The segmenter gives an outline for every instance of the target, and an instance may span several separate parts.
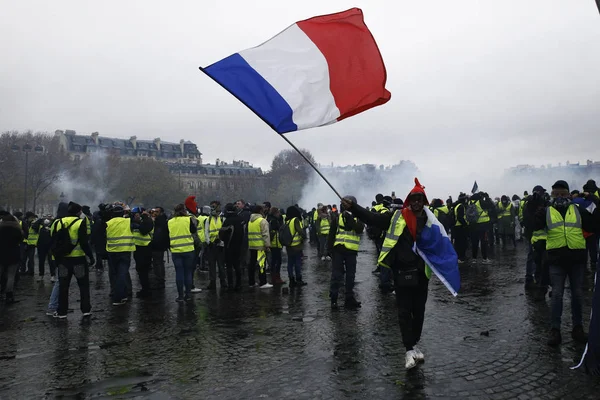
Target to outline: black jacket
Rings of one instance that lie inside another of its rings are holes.
[[[10,215],[4,215],[0,220],[0,264],[6,266],[18,263],[20,259],[20,248],[23,238],[21,227],[19,224],[18,220]]]
[[[167,218],[165,214],[161,214],[155,218],[154,223],[154,231],[151,246],[154,251],[165,251],[169,249],[170,245],[169,235],[168,228],[168,222]]]
[[[424,273],[425,269],[425,264],[421,257],[412,250],[414,242],[412,235],[406,226],[395,246],[391,251],[390,258],[392,268],[402,270],[416,269]],[[355,216],[368,225],[376,226],[387,232],[393,217],[393,213],[388,213],[380,214],[371,212],[355,204],[354,203],[351,210]],[[418,219],[417,234],[420,234],[426,222],[426,213],[424,217]]]
[[[228,214],[225,219],[219,233],[219,239],[224,241],[225,251],[229,252],[240,253],[244,239],[244,219],[238,214]]]

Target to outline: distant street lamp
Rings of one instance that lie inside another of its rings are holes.
[[[28,155],[33,149],[37,153],[41,153],[44,151],[44,147],[36,144],[35,148],[27,142],[23,146],[13,145],[10,147],[13,152],[23,151],[25,154],[25,166],[24,189],[24,196],[23,213],[27,212],[27,191],[28,169]]]

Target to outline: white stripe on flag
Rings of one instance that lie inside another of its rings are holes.
[[[310,39],[297,25],[294,24],[270,40],[257,47],[238,52],[253,69],[261,75],[283,98],[289,105],[293,112],[293,120],[299,129],[323,125],[336,120],[340,115],[330,88],[329,70],[326,59],[317,47]]]

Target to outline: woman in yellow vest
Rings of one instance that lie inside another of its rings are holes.
[[[303,279],[302,274],[302,254],[304,242],[307,238],[306,231],[302,224],[301,212],[297,206],[290,206],[287,210],[286,215],[287,220],[285,223],[289,225],[290,231],[292,235],[292,243],[286,247],[286,250],[288,258],[288,268],[289,286],[293,287],[297,286],[301,287],[307,284]]]
[[[552,201],[544,212],[535,213],[534,230],[544,229],[547,233],[546,240],[547,259],[552,287],[551,312],[551,329],[547,345],[557,346],[562,342],[561,329],[561,323],[565,282],[568,276],[571,291],[572,337],[576,342],[585,344],[588,340],[583,328],[582,312],[584,271],[587,259],[586,254],[586,245],[583,231],[597,231],[594,218],[586,209],[580,208],[571,202],[569,186],[565,181],[559,180],[552,187]],[[598,204],[598,198],[593,201]],[[593,212],[597,214],[598,208]]]
[[[192,277],[195,266],[196,258],[193,235],[197,234],[197,229],[187,212],[184,204],[179,204],[175,207],[173,218],[168,221],[168,228],[170,243],[170,248],[176,273],[176,283],[178,294],[176,301],[180,303],[191,301]]]
[[[394,282],[400,327],[403,343],[406,349],[405,360],[406,369],[414,368],[418,362],[424,360],[424,355],[416,346],[420,339],[422,333],[428,290],[429,277],[430,273],[421,257],[413,251],[413,246],[428,220],[423,207],[429,204],[423,188],[416,179],[415,186],[408,195],[404,204],[406,208],[390,213],[373,213],[347,199],[341,200],[344,207],[352,211],[353,215],[369,226],[375,226],[387,232],[379,259],[379,264],[383,267],[392,269],[394,277]]]
[[[266,217],[269,224],[271,244],[271,277],[273,285],[281,284],[285,284],[286,282],[282,280],[281,276],[282,254],[282,245],[279,239],[279,229],[284,223],[283,217],[279,208],[275,207],[270,207],[270,214]]]

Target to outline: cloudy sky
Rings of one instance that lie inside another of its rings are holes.
[[[287,145],[252,113],[198,70],[232,53],[257,45],[296,21],[357,6],[364,10],[366,22],[377,40],[388,71],[388,87],[393,99],[383,106],[331,126],[288,134],[290,139],[311,151],[319,163],[355,164],[364,163],[388,164],[411,158],[427,176],[463,176],[465,180],[498,173],[512,165],[599,159],[600,47],[600,17],[593,0],[452,0],[371,0],[362,2],[337,0],[271,1],[101,1],[62,0],[58,1],[0,0],[0,131],[73,129],[82,134],[97,131],[106,136],[192,140],[198,144],[205,161],[243,159],[267,169],[273,156]]]

